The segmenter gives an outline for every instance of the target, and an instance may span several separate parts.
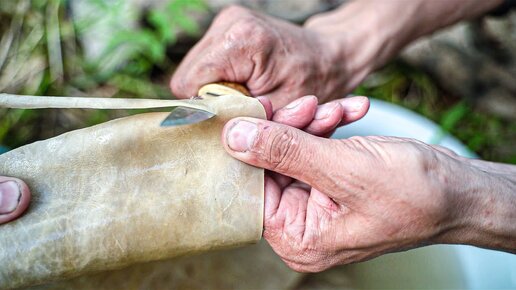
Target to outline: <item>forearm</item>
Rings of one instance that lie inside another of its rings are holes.
[[[492,10],[501,4],[503,0],[485,0],[455,1],[437,0],[433,1],[425,0],[357,0],[346,4],[334,11],[317,15],[308,20],[304,27],[318,32],[326,38],[333,40],[333,49],[338,60],[343,64],[350,75],[356,74],[360,76],[369,72],[382,65],[395,55],[408,43],[423,35],[431,33],[441,28],[462,20],[476,17]],[[351,85],[357,85],[356,81],[350,80]]]
[[[451,227],[440,238],[440,242],[475,245],[481,247],[516,253],[516,166],[477,160],[464,160],[468,167],[458,172],[449,185],[450,193],[454,196],[456,216]]]

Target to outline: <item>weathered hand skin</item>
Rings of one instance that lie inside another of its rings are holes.
[[[32,203],[26,214],[17,220],[0,227],[0,288],[11,288],[37,284],[52,280],[72,277],[91,272],[120,268],[134,263],[162,259],[219,248],[231,247],[256,242],[261,238],[263,219],[263,170],[245,164],[229,156],[221,146],[221,131],[226,121],[237,116],[266,117],[263,108],[257,99],[240,96],[222,96],[200,100],[217,112],[217,116],[207,121],[192,125],[177,127],[158,127],[168,113],[148,113],[115,120],[85,129],[73,131],[57,137],[27,145],[0,156],[0,174],[17,177],[27,182],[33,195]]]

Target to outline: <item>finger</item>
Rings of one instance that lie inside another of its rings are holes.
[[[262,96],[255,97],[263,106],[265,110],[267,120],[271,120],[271,119],[273,115],[273,111],[272,104],[269,98]]]
[[[319,106],[315,115],[314,120],[303,130],[313,135],[325,137],[331,136],[331,135],[337,127],[351,123],[360,119],[366,114],[370,105],[368,97],[350,97],[333,101]]]
[[[173,93],[180,98],[187,98],[196,95],[201,86],[211,83],[225,81],[246,84],[258,66],[250,55],[260,55],[259,59],[263,61],[264,55],[257,53],[268,46],[263,43],[263,39],[255,35],[249,39],[249,35],[256,27],[253,21],[253,13],[249,10],[241,7],[231,6],[220,12],[204,36],[185,57],[171,79],[170,86]],[[244,39],[253,41],[250,43],[241,41]]]
[[[276,213],[278,209],[281,196],[281,190],[275,180],[268,176],[265,176],[264,195],[264,220],[268,220],[272,218]]]
[[[313,181],[317,181],[319,186],[332,181],[327,174],[328,165],[335,159],[333,148],[330,143],[334,141],[316,137],[295,128],[274,122],[252,118],[235,118],[227,123],[223,131],[223,143],[228,153],[234,157],[249,164],[289,176],[314,186]]]
[[[322,135],[321,137],[328,138],[329,138],[335,133],[336,129],[334,129],[327,133]]]
[[[311,188],[310,200],[314,202],[313,203],[326,211],[330,213],[338,211],[343,209],[345,207],[342,205],[338,204],[326,194],[314,188],[312,190]]]
[[[276,122],[297,128],[303,128],[307,126],[312,121],[315,116],[317,109],[317,105],[318,101],[315,96],[305,96],[294,101],[283,108],[276,111],[273,116],[272,120]]]
[[[324,104],[318,107],[317,111],[313,120],[304,130],[306,132],[318,136],[322,136],[329,132],[333,130],[341,123],[343,116],[343,108],[339,103],[335,102],[329,102],[331,103]]]
[[[355,96],[351,97],[347,97],[336,101],[343,107],[343,114],[341,122],[339,126],[345,125],[359,120],[365,116],[368,111],[370,106],[370,102],[368,98],[363,96]]]
[[[268,240],[271,245],[278,246],[285,246],[285,241],[282,237],[287,237],[292,240],[301,241],[305,230],[306,211],[309,194],[306,190],[298,187],[288,186],[279,196],[279,200],[276,200],[275,209],[265,215],[264,222],[264,237]]]
[[[173,94],[178,98],[189,98],[196,95],[199,88],[195,86],[197,85],[188,78],[189,71],[191,68],[195,68],[201,65],[205,57],[205,53],[208,47],[212,46],[212,38],[208,36],[208,32],[207,36],[203,37],[186,55],[183,59],[180,64],[175,71],[171,79],[170,84],[170,88]]]
[[[204,35],[185,56],[171,78],[170,85],[171,90],[174,95],[179,98],[189,98],[196,95],[199,87],[208,83],[202,83],[196,82],[196,79],[190,79],[192,70],[198,71],[199,69],[209,64],[210,57],[213,50],[218,42],[214,42],[218,39],[220,40],[222,34],[231,24],[231,22],[235,21],[235,17],[230,17],[226,8],[218,14]],[[209,78],[214,82],[218,81],[216,77]],[[209,76],[212,69],[208,68],[208,74]]]
[[[232,76],[226,73],[225,68],[231,69],[231,65],[225,60],[225,56],[213,50],[208,49],[197,53],[195,60],[188,56],[196,52],[189,52],[186,60],[182,62],[174,74],[170,84],[171,89],[174,95],[179,98],[189,98],[196,95],[200,87],[207,84],[221,81],[238,82]]]
[[[266,173],[269,176],[277,183],[280,188],[280,189],[284,189],[284,188],[292,183],[292,178],[275,172],[267,170]]]
[[[26,184],[22,181],[16,178],[8,177],[4,177],[0,176],[0,224],[6,223],[15,219],[19,217],[27,208],[29,204],[31,195],[29,189]]]
[[[301,187],[290,185],[283,191],[275,214],[264,219],[264,229],[263,236],[268,242],[272,248],[281,258],[287,265],[296,271],[303,272],[319,272],[336,263],[333,251],[324,250],[335,244],[334,234],[335,230],[333,219],[329,214],[321,212],[317,205],[310,201],[311,195],[309,192]]]
[[[322,244],[335,245],[335,241],[334,236],[335,232],[334,228],[338,228],[335,221],[339,219],[337,217],[347,212],[345,208],[337,203],[327,195],[316,189],[312,188],[310,192],[309,200],[308,200],[307,205],[306,228],[304,238],[307,240],[317,240]],[[329,228],[328,225],[332,225]]]
[[[307,191],[308,193],[311,189],[311,186],[303,182],[299,181],[295,181],[291,183],[290,186],[303,189]]]

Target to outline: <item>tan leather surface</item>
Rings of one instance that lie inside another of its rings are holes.
[[[133,265],[123,269],[87,275],[60,282],[29,288],[33,290],[67,290],[71,289],[78,290],[114,290],[118,289],[131,290],[182,290],[193,289],[214,290],[218,289],[223,290],[258,289],[262,290],[293,289],[305,275],[290,270],[272,250],[264,240],[256,245],[252,245],[240,248],[211,252],[193,256],[176,258],[171,260],[151,262]]]
[[[32,203],[26,214],[15,221],[0,227],[0,288],[17,287],[99,271],[119,268],[136,263],[167,258],[221,248],[233,247],[258,241],[261,237],[263,213],[263,171],[231,158],[223,149],[220,138],[223,125],[231,118],[238,116],[266,117],[261,103],[254,99],[240,96],[222,96],[199,101],[217,113],[216,117],[198,124],[176,127],[158,127],[168,113],[148,113],[115,120],[85,129],[73,131],[54,138],[27,145],[0,156],[0,175],[19,177],[27,182],[33,194]],[[192,101],[184,101],[186,107]]]

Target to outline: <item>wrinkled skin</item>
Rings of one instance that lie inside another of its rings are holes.
[[[516,170],[507,168],[502,179],[487,175],[484,171],[492,165],[463,158],[442,147],[428,145],[413,139],[389,137],[355,137],[343,140],[330,140],[316,136],[324,136],[337,124],[341,122],[342,114],[328,116],[329,123],[313,127],[319,121],[314,118],[321,109],[314,98],[309,96],[304,98],[294,109],[287,107],[276,112],[272,117],[273,122],[248,118],[237,118],[226,124],[223,139],[227,151],[236,158],[253,165],[271,170],[266,178],[265,193],[264,236],[278,255],[294,270],[304,272],[318,272],[336,265],[366,260],[383,254],[440,242],[453,243],[468,243],[511,251],[515,250],[514,230],[509,227],[504,236],[497,231],[498,241],[489,240],[486,228],[477,233],[482,224],[497,225],[507,223],[504,219],[514,219],[514,200],[510,194],[496,198],[485,196],[480,197],[470,195],[483,184],[495,185],[514,175]],[[368,103],[363,102],[358,116],[365,114]],[[456,184],[449,176],[461,177]],[[489,216],[486,212],[497,212],[498,217]],[[512,205],[504,208],[505,201]],[[283,119],[287,114],[292,117]],[[480,221],[474,220],[479,215]]]
[[[346,74],[343,66],[335,65],[337,54],[329,40],[318,33],[238,6],[232,6],[220,12],[205,35],[186,56],[175,73],[170,83],[173,93],[180,98],[187,98],[195,95],[199,87],[207,83],[222,81],[229,81],[245,84],[253,96],[269,96],[275,108],[279,108],[301,96],[314,93],[323,101],[343,96],[348,89],[345,84]]]

